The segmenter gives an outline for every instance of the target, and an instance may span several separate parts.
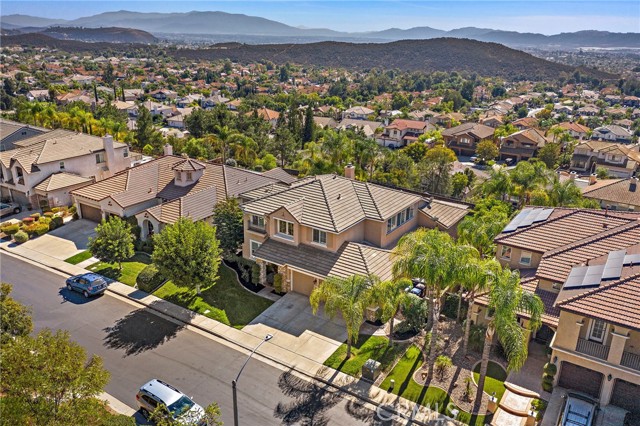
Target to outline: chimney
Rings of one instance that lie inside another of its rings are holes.
[[[570,180],[575,181],[575,180],[577,176],[577,172],[573,171],[571,171],[569,175]]]
[[[597,174],[593,173],[589,176],[589,185],[592,185],[596,183],[597,181]]]
[[[349,163],[345,166],[344,171],[344,175],[346,178],[354,180],[355,178],[355,167],[350,163]]]
[[[103,137],[103,148],[104,148],[107,165],[108,168],[112,170],[113,173],[117,172],[115,159],[114,144],[113,137],[108,134]]]
[[[638,182],[638,178],[636,177],[632,177],[629,181],[629,191],[631,192],[635,192],[637,188]]]
[[[173,155],[173,148],[171,144],[167,143],[166,143],[163,148],[163,152],[165,156],[169,156]]]

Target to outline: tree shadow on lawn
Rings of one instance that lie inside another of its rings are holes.
[[[113,326],[102,329],[106,334],[103,340],[106,347],[113,349],[122,349],[125,353],[123,357],[133,355],[137,355],[143,352],[154,349],[174,338],[180,330],[181,330],[187,325],[183,322],[178,323],[159,317],[156,310],[163,310],[160,306],[163,302],[154,302],[148,307],[131,312],[117,321]]]
[[[110,266],[101,269],[97,269],[91,272],[93,272],[99,274],[111,280],[115,281],[119,281],[120,277],[121,277],[122,271],[117,268],[117,266]]]

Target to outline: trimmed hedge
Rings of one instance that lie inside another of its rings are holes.
[[[282,274],[278,273],[274,275],[274,287],[275,291],[279,294],[283,293],[283,279]]]
[[[151,264],[142,269],[136,278],[137,288],[150,294],[164,283],[165,279],[159,272],[156,266]]]
[[[0,228],[0,231],[8,235],[13,235],[19,231],[21,226],[17,223],[14,224],[11,224],[5,225]]]
[[[544,366],[544,373],[545,373],[550,376],[555,376],[557,372],[557,367],[555,364],[551,363],[546,363]]]
[[[28,241],[29,239],[29,235],[25,232],[21,230],[14,234],[14,239],[16,243],[20,244]]]
[[[49,224],[49,229],[52,230],[53,230],[60,227],[64,225],[64,221],[62,217],[56,216],[52,218],[50,223]]]

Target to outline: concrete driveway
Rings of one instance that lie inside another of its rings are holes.
[[[83,219],[79,219],[68,223],[63,226],[37,238],[29,241],[23,244],[24,247],[32,250],[37,251],[60,260],[64,260],[78,253],[87,249],[88,241],[89,237],[94,235],[96,223]]]
[[[317,315],[313,315],[308,296],[294,293],[287,293],[250,323],[242,330],[258,337],[263,337],[267,334],[273,334],[279,345],[322,364],[346,339],[346,332],[344,323],[338,315],[332,321],[326,317],[320,308]]]

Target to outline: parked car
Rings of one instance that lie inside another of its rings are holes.
[[[558,426],[591,426],[595,423],[594,419],[598,410],[598,402],[589,396],[578,393],[569,392],[566,396],[559,420]]]
[[[22,209],[19,204],[15,203],[0,203],[0,216],[3,216],[11,214],[16,214],[20,213]]]
[[[205,413],[203,408],[182,392],[176,388],[158,379],[152,379],[141,387],[136,395],[137,404],[142,415],[148,419],[151,413],[155,412],[158,407],[162,407],[166,416],[171,418],[179,424],[191,424],[205,425]]]
[[[76,291],[82,293],[87,298],[104,293],[107,288],[107,283],[103,276],[93,273],[87,273],[79,275],[73,276],[67,279],[66,282],[67,289],[71,291]]]

